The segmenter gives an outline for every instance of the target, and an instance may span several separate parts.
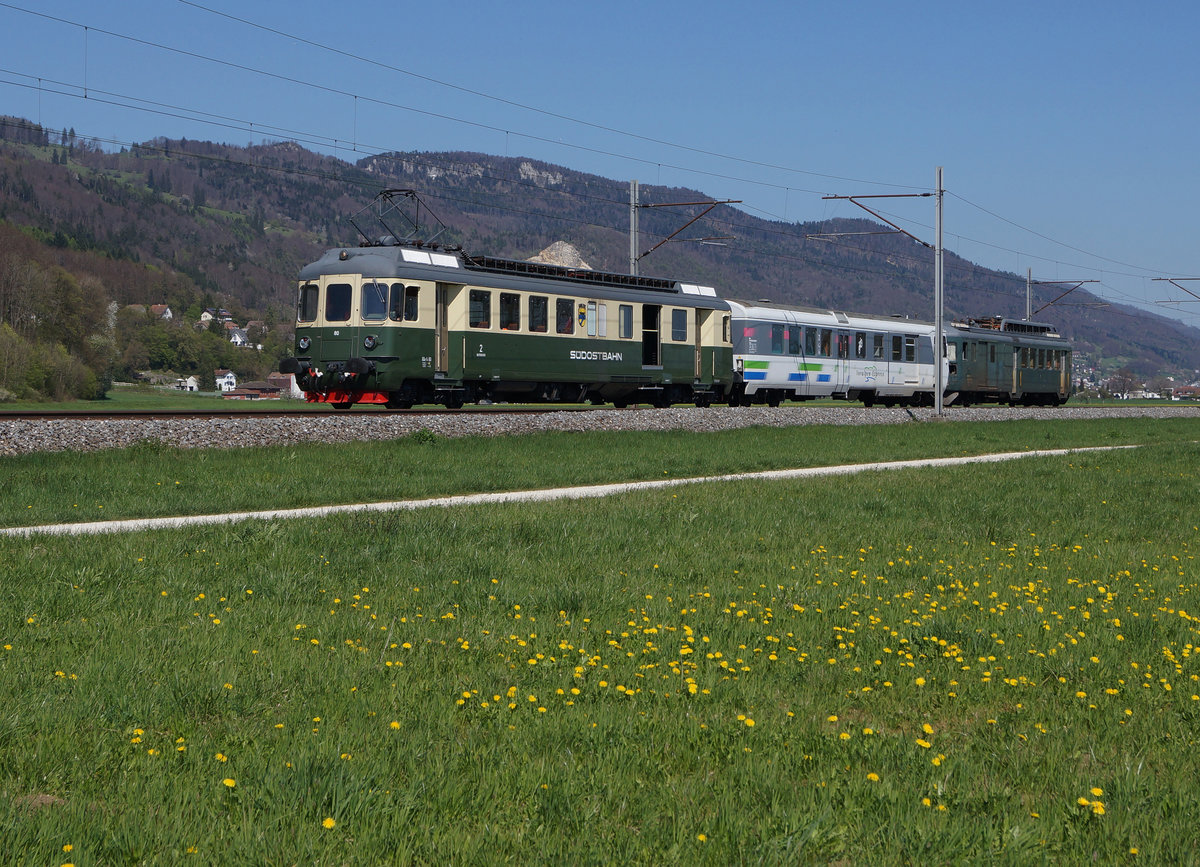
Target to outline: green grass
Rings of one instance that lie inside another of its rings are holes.
[[[580,862],[813,863],[1116,862],[1191,862],[1200,802],[1193,796],[1199,711],[1194,501],[1200,449],[1181,428],[1141,426],[1047,428],[1048,440],[1149,440],[1144,449],[791,482],[712,484],[577,503],[496,506],[85,538],[0,540],[0,815],[0,863],[405,863]],[[952,426],[903,426],[933,439],[914,444],[881,429],[854,444],[864,456],[908,457],[919,445],[950,447]],[[673,467],[734,460],[729,440],[700,438]],[[806,448],[805,462],[840,463],[843,447],[827,435],[770,442]],[[635,468],[667,459],[653,438],[629,437],[621,454]],[[1009,425],[987,425],[959,443],[958,451],[1009,444]],[[401,445],[375,444],[377,466]],[[518,455],[535,438],[499,441]]]
[[[635,480],[672,478],[807,466],[1094,445],[1190,442],[1200,429],[1196,419],[1107,419],[1083,422],[934,423],[873,427],[751,428],[718,433],[550,433],[518,437],[447,439],[423,432],[390,441],[200,451],[172,448],[148,441],[134,448],[86,453],[37,454],[0,459],[6,485],[0,503],[0,526],[25,526],[50,523],[313,506]]]

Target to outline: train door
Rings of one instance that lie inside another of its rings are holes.
[[[449,339],[447,310],[448,294],[447,285],[438,283],[436,287],[435,298],[435,375],[446,375],[448,371],[448,343]]]
[[[833,385],[833,394],[844,394],[848,391],[851,344],[851,333],[847,331],[838,331],[835,335],[834,355],[835,354]]]
[[[702,350],[702,337],[704,326],[712,312],[696,308],[694,312],[694,379],[698,381],[703,377]]]
[[[661,305],[643,305],[642,318],[643,331],[642,340],[642,361],[643,367],[658,367],[662,366],[660,334]]]

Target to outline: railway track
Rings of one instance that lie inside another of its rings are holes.
[[[579,406],[516,406],[506,405],[468,406],[453,410],[438,407],[392,410],[372,405],[363,405],[344,410],[333,410],[325,406],[315,406],[311,408],[283,407],[271,409],[222,409],[205,410],[183,409],[139,410],[118,409],[103,411],[60,409],[0,411],[0,421],[67,420],[181,420],[204,419],[278,419],[383,416],[403,417],[492,415],[499,414],[536,415],[554,412],[588,412],[598,408]]]

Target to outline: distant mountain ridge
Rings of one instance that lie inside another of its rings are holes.
[[[48,131],[21,119],[0,118],[0,220],[22,228],[74,274],[98,274],[115,300],[125,303],[168,302],[183,309],[199,295],[280,321],[290,316],[296,272],[328,247],[360,242],[349,220],[383,188],[414,188],[447,228],[436,239],[480,255],[527,259],[561,241],[595,269],[624,273],[629,263],[629,184],[525,158],[466,153],[381,153],[349,162],[286,142],[247,147],[162,138],[112,154],[65,131]],[[729,236],[719,244],[668,242],[640,261],[640,273],[711,285],[730,298],[773,300],[836,309],[932,319],[933,254],[900,234],[875,234],[885,227],[866,219],[787,223],[759,219],[729,206],[719,206],[681,237]],[[1200,369],[1200,329],[1129,307],[1097,308],[1098,299],[1079,288],[1067,302],[1039,313],[1084,351],[1147,376]],[[1025,308],[1023,277],[985,269],[946,252],[946,318],[999,315],[1020,318]],[[699,208],[647,208],[640,212],[639,250],[645,250],[679,229]],[[709,198],[701,191],[641,184],[641,203],[697,202]],[[1035,309],[1062,291],[1056,287],[1034,286]]]

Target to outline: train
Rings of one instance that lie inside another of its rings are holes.
[[[395,409],[430,403],[456,409],[468,403],[582,403],[665,407],[677,404],[745,406],[828,398],[885,406],[934,405],[940,362],[946,402],[1059,405],[1070,397],[1072,347],[1049,324],[997,318],[960,321],[944,328],[942,352],[935,351],[935,325],[925,321],[726,298],[713,287],[665,279],[465,254],[460,248],[386,238],[360,247],[333,248],[299,272],[294,354],[280,362],[281,372],[293,374],[308,400],[343,409],[359,404],[379,404]]]

